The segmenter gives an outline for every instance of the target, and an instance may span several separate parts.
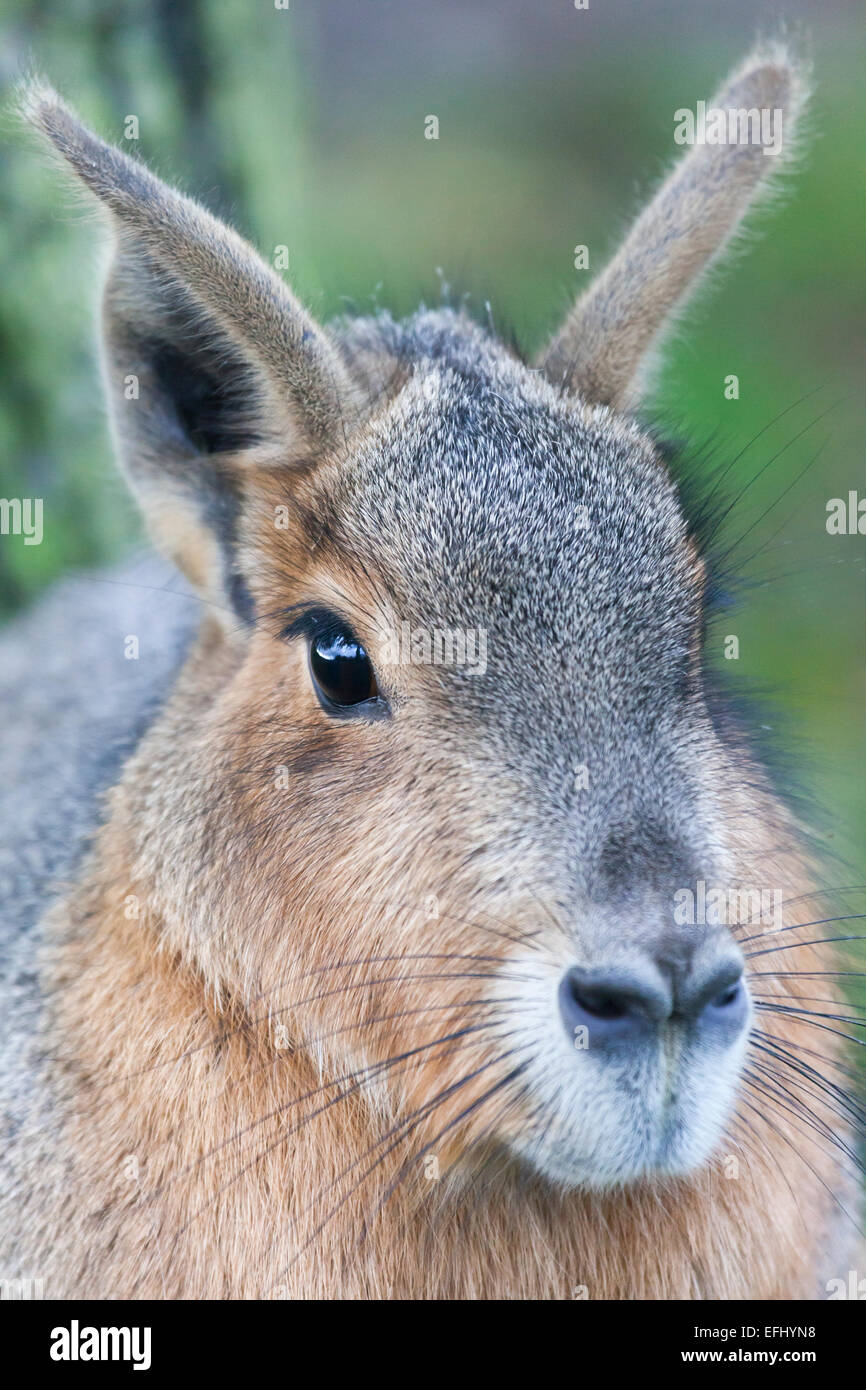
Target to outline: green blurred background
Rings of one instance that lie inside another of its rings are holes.
[[[814,57],[815,94],[800,169],[724,273],[704,291],[672,342],[651,410],[696,444],[713,443],[715,463],[740,456],[727,479],[735,492],[784,447],[730,513],[721,548],[753,526],[739,551],[756,586],[712,638],[716,658],[729,631],[741,638],[736,677],[774,688],[777,711],[790,718],[794,764],[842,860],[829,871],[836,884],[866,883],[864,536],[829,537],[824,527],[826,500],[866,486],[862,337],[864,300],[863,151],[866,146],[863,16],[856,5],[830,0],[756,9],[752,0],[712,6],[688,0],[592,0],[587,12],[568,0],[429,0],[291,0],[287,11],[266,0],[164,0],[145,6],[124,0],[38,0],[3,12],[0,77],[7,86],[30,65],[42,70],[101,132],[121,141],[125,116],[140,118],[138,150],[159,172],[231,219],[271,258],[278,244],[290,247],[289,278],[320,317],[378,303],[398,313],[440,298],[442,279],[474,309],[531,346],[540,341],[587,278],[573,267],[573,247],[586,242],[595,269],[673,155],[673,112],[708,97],[761,31],[775,32],[784,20]],[[112,466],[97,375],[94,312],[100,275],[95,228],[7,116],[0,166],[0,495],[45,498],[45,541],[39,548],[0,537],[0,611],[8,616],[67,570],[110,561],[139,538],[138,523]],[[424,140],[424,119],[434,113],[440,120],[440,140]],[[739,375],[740,400],[724,400],[724,377]],[[794,481],[821,445],[824,450],[799,483]]]

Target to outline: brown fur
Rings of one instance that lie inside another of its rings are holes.
[[[56,916],[53,991],[61,1091],[72,1098],[59,1206],[34,1213],[48,1240],[52,1292],[134,1297],[570,1297],[583,1285],[591,1298],[812,1297],[834,1219],[839,1166],[829,1147],[809,1141],[795,1102],[745,1092],[724,1151],[741,1165],[736,1180],[725,1175],[723,1158],[692,1180],[649,1184],[607,1196],[558,1192],[515,1171],[504,1158],[485,1173],[472,1140],[483,1139],[490,1112],[482,1110],[436,1140],[443,1128],[501,1074],[495,1067],[389,1149],[395,1121],[490,1059],[483,1042],[448,1043],[399,1069],[389,1082],[399,1100],[355,1089],[343,1046],[332,1056],[328,1034],[354,1028],[365,1043],[357,1067],[402,1054],[433,1036],[449,1037],[466,1022],[465,1000],[484,991],[484,980],[450,980],[451,963],[433,958],[420,914],[386,910],[369,922],[360,953],[354,913],[332,914],[334,899],[377,913],[359,893],[350,855],[327,853],[323,835],[314,837],[322,900],[307,902],[289,977],[260,892],[228,903],[232,938],[215,945],[208,931],[225,898],[230,844],[214,846],[213,865],[190,851],[224,783],[260,757],[259,731],[278,715],[279,681],[266,672],[267,649],[228,671],[220,647],[204,641],[159,729],[145,742],[117,790],[87,883]],[[443,863],[412,861],[413,885],[442,893],[437,955],[456,949],[487,960],[508,950],[489,919],[465,923],[465,901]],[[374,835],[377,820],[405,826],[422,818],[431,844],[442,809],[407,785],[392,785],[385,805],[349,776],[359,803],[354,832]],[[831,1070],[836,1049],[808,1026],[772,1015],[765,1031],[820,1056]],[[245,825],[247,881],[257,882],[254,828],[271,803],[251,795]],[[183,795],[183,808],[156,806],[144,817],[156,766]],[[287,758],[308,757],[318,737],[312,710],[287,738]],[[215,767],[205,752],[228,723],[236,739],[235,769]],[[756,872],[787,883],[790,897],[804,890],[799,868],[762,858]],[[814,993],[814,983],[780,979],[759,990],[785,997]],[[801,970],[834,968],[826,949],[795,953]],[[445,1180],[425,1182],[422,1157],[431,1141]],[[194,915],[195,964],[173,942]],[[393,845],[391,871],[378,885],[384,898],[405,872]],[[279,872],[281,901],[297,901],[288,866]],[[274,1049],[274,1025],[286,1022],[292,1047]],[[408,1009],[422,1009],[417,1027],[387,1021]],[[141,920],[123,916],[130,894],[144,905]],[[140,1161],[138,1184],[123,1175],[129,1154]],[[504,901],[495,922],[515,921]],[[201,711],[201,689],[214,692],[207,711]],[[377,775],[388,783],[396,767],[386,763]],[[348,964],[369,951],[378,964]],[[410,1179],[388,1192],[408,1163]],[[313,1038],[327,1060],[316,1066]]]
[[[118,244],[107,309],[116,430],[154,533],[196,583],[209,612],[170,701],[125,767],[82,877],[51,914],[44,969],[50,1004],[48,1077],[57,1129],[24,1135],[20,1253],[45,1273],[50,1294],[104,1297],[342,1297],[813,1298],[827,1263],[846,1247],[850,1177],[834,1141],[807,1127],[805,1106],[823,1103],[809,1078],[746,1080],[719,1152],[691,1178],[645,1180],[612,1192],[565,1190],[521,1166],[509,1146],[536,1117],[508,1046],[507,965],[531,948],[562,970],[575,949],[553,879],[560,833],[530,796],[521,770],[449,714],[446,694],[431,672],[395,671],[389,693],[397,717],[388,723],[328,721],[311,690],[303,644],[279,641],[284,614],[309,601],[335,608],[363,634],[391,625],[416,576],[378,567],[371,538],[343,506],[342,481],[353,458],[385,456],[392,436],[408,452],[425,385],[402,363],[360,341],[341,355],[246,246],[87,132],[42,89],[31,100],[32,116],[115,217]],[[209,460],[169,439],[160,450],[119,403],[115,383],[131,362],[156,394],[159,376],[145,359],[140,315],[157,317],[178,280],[244,363],[268,422],[251,447],[219,456],[220,499],[238,507],[230,560],[249,588],[257,619],[247,625],[227,602],[218,544],[194,502]],[[620,401],[663,317],[730,230],[756,177],[752,160],[743,190],[737,163],[730,211],[713,203],[686,257],[660,263],[633,312],[599,320],[594,308],[622,278],[627,251],[545,355],[547,374],[598,401]],[[787,923],[811,921],[810,874],[797,848],[797,831],[738,742],[723,744],[704,722],[695,778],[729,882],[775,884],[784,890]],[[634,427],[497,358],[503,380],[520,371],[520,401],[635,454],[639,481],[647,446]],[[807,926],[786,933],[782,955],[748,958],[753,993],[778,1000],[812,997],[816,983],[772,963],[795,959],[798,971],[833,971],[828,947],[809,947]],[[763,1031],[831,1077],[838,1063],[835,1036],[777,1011],[757,1017]],[[689,612],[698,611],[704,569],[683,527],[666,557]],[[669,190],[648,218],[676,204],[687,237],[707,190],[680,204]],[[734,935],[774,949],[783,940],[743,922]],[[291,400],[291,421],[274,412],[275,387]],[[279,506],[291,514],[285,531],[272,524]],[[698,662],[698,627],[691,627],[692,667]],[[827,1120],[844,1146],[846,1127]]]

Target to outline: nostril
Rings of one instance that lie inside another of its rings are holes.
[[[628,1009],[624,1001],[601,993],[594,996],[581,986],[577,980],[570,978],[568,986],[571,996],[578,1008],[582,1010],[592,1017],[605,1020],[620,1019],[627,1015]]]
[[[740,972],[732,979],[729,967],[726,979],[709,980],[696,998],[691,1015],[705,1040],[724,1046],[731,1045],[741,1034],[747,1023],[750,1011],[749,998],[745,980]]]
[[[738,1002],[743,987],[741,981],[737,981],[722,992],[715,998],[711,1002],[713,1008],[720,1009],[729,1008]]]
[[[630,1040],[646,1032],[670,1013],[670,994],[651,964],[647,962],[645,970],[625,972],[595,972],[574,967],[562,977],[559,992],[560,1013],[569,1036],[581,1045],[587,1044],[591,1047],[616,1040]]]
[[[611,999],[596,1002],[586,1001],[583,1006],[592,1016],[602,1019],[617,1019],[625,1017],[629,1011],[624,1005],[618,1004]]]

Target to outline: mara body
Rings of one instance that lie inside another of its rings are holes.
[[[694,146],[660,187],[623,245],[534,363],[451,309],[317,326],[281,279],[233,232],[86,129],[50,89],[36,85],[24,97],[29,118],[104,212],[114,250],[103,302],[104,372],[118,454],[157,546],[175,568],[154,559],[66,584],[2,637],[4,886],[2,1270],[43,1281],[46,1297],[813,1298],[850,1266],[857,1210],[844,1108],[804,1139],[803,1094],[832,1086],[841,1064],[834,1034],[807,1028],[798,1007],[819,974],[831,1004],[833,957],[809,935],[816,898],[797,823],[774,795],[736,725],[709,696],[700,651],[707,596],[706,556],[657,444],[634,417],[647,364],[667,320],[783,158],[747,142]],[[784,52],[754,54],[716,98],[715,107],[783,111],[788,137],[803,99],[802,81]]]

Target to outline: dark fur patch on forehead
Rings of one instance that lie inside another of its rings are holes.
[[[496,607],[506,590],[539,620],[606,578],[614,591],[633,579],[636,591],[667,578],[657,572],[664,561],[681,551],[686,532],[676,495],[649,437],[604,410],[590,410],[557,394],[473,324],[449,312],[422,315],[402,326],[385,319],[382,330],[388,353],[416,366],[406,385],[381,413],[337,477],[335,493],[321,503],[333,518],[333,540],[352,555],[388,566],[389,557],[401,598],[452,608],[454,618]]]

